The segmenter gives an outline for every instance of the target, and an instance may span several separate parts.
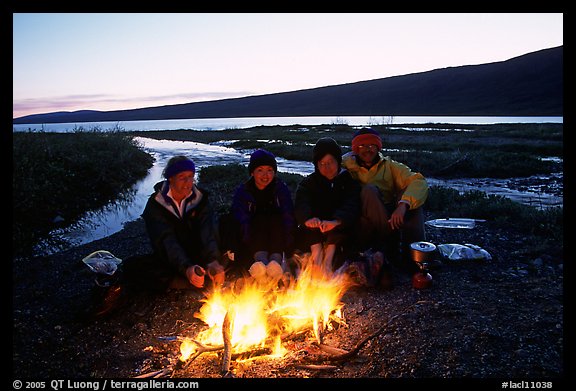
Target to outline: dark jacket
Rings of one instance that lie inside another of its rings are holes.
[[[323,220],[332,220],[337,219],[341,220],[341,225],[342,229],[348,229],[355,226],[360,216],[361,210],[360,194],[361,188],[360,184],[351,177],[349,172],[345,170],[341,170],[333,180],[329,180],[316,171],[304,178],[297,187],[295,198],[295,214],[298,225],[302,225],[309,219],[313,217],[317,217]]]
[[[249,234],[250,230],[249,227],[251,222],[256,215],[273,215],[280,216],[283,231],[286,235],[285,247],[289,249],[293,244],[293,235],[296,224],[294,214],[294,207],[291,192],[286,183],[276,177],[265,189],[261,190],[257,189],[252,176],[249,180],[237,187],[233,197],[232,212],[240,227],[242,241],[246,242],[250,240]]]
[[[155,193],[150,196],[142,215],[155,254],[163,261],[184,275],[187,267],[196,264],[204,266],[213,261],[221,259],[218,244],[218,234],[216,216],[210,204],[208,192],[195,186],[192,194],[186,201],[184,216],[180,217],[175,209],[173,202],[167,195],[169,188],[167,181],[161,181],[154,186]]]

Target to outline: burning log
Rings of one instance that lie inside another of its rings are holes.
[[[234,360],[242,360],[252,358],[258,356],[268,355],[272,353],[272,350],[269,348],[261,348],[257,349],[254,349],[254,350],[237,353],[232,354],[231,359]]]
[[[205,345],[198,341],[187,337],[179,336],[170,336],[168,337],[159,337],[160,339],[168,341],[177,341],[196,344],[197,349],[186,361],[185,367],[187,367],[191,362],[202,354],[208,352],[217,352],[226,349],[226,342],[222,345],[217,345],[211,346]],[[230,360],[245,359],[257,356],[272,354],[272,350],[266,347],[264,348],[258,348],[241,352],[231,354]],[[282,342],[295,339],[310,331],[312,327],[305,327],[295,331],[283,334],[280,338]],[[270,338],[265,341],[268,345],[273,342],[273,338]],[[224,336],[224,323],[223,325],[223,338]],[[230,347],[230,353],[232,350]]]
[[[313,331],[318,344],[322,344],[323,342],[323,325],[321,321],[316,318],[315,318],[313,323],[314,323]]]
[[[223,350],[222,354],[221,373],[225,375],[230,373],[231,360],[235,357],[269,354],[280,355],[284,354],[283,341],[296,338],[311,330],[317,343],[322,346],[325,333],[331,329],[333,324],[340,325],[345,324],[340,310],[343,305],[339,299],[352,284],[347,276],[342,274],[329,274],[311,267],[302,266],[298,278],[290,280],[281,290],[276,283],[271,286],[246,278],[238,279],[232,287],[225,286],[211,291],[204,301],[204,304],[194,316],[206,323],[208,328],[202,331],[192,340],[187,338],[177,337],[182,343],[180,349],[182,354],[180,359],[186,366],[203,353]],[[244,353],[231,354],[233,349]]]
[[[224,345],[224,349],[222,361],[222,368],[221,372],[224,377],[228,377],[230,369],[230,364],[232,353],[232,345],[231,338],[232,322],[229,309],[224,318],[222,326],[222,330]]]

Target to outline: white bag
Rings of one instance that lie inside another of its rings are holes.
[[[492,256],[487,251],[476,245],[470,244],[438,244],[437,247],[441,255],[444,259],[451,260],[491,260]]]
[[[103,274],[111,276],[115,273],[122,260],[116,257],[108,251],[103,250],[99,250],[92,253],[86,257],[82,260],[90,269],[92,271],[98,274]]]

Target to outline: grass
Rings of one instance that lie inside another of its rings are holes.
[[[148,170],[153,164],[153,158],[142,150],[131,137],[121,132],[77,131],[73,133],[13,132],[13,253],[18,256],[30,254],[34,245],[45,239],[51,239],[46,245],[58,245],[56,238],[51,238],[49,234],[51,230],[72,225],[86,212],[95,210],[111,202],[128,198],[130,194],[127,190],[139,179],[145,176]]]
[[[404,163],[428,177],[443,178],[507,178],[549,174],[564,171],[562,162],[542,160],[542,157],[563,157],[563,124],[508,124],[486,125],[465,125],[466,131],[461,130],[464,125],[442,124],[404,125],[400,128],[390,125],[373,125],[381,134],[384,142],[385,154],[396,160]],[[305,126],[301,125],[283,126],[260,126],[247,129],[233,129],[217,131],[200,131],[188,130],[132,132],[132,134],[151,138],[194,141],[204,143],[213,143],[227,140],[232,148],[249,150],[264,147],[278,156],[293,160],[302,160],[306,161],[311,159],[313,145],[318,138],[328,136],[334,138],[342,147],[344,152],[350,151],[352,137],[357,128],[343,124],[335,125]],[[424,127],[444,130],[416,131],[410,129]]]
[[[313,143],[321,136],[333,136],[347,152],[354,129],[347,125],[308,126],[257,127],[245,130],[205,131],[126,132],[119,129],[109,131],[76,129],[73,133],[13,132],[13,252],[14,256],[28,256],[41,240],[51,246],[59,246],[58,239],[49,235],[53,229],[73,226],[84,213],[96,210],[113,201],[130,202],[129,188],[138,180],[144,177],[153,163],[153,158],[142,150],[132,136],[142,136],[164,139],[180,139],[207,143],[234,139],[234,148],[251,149],[264,146],[278,156],[294,160],[311,160]],[[450,130],[420,132],[392,129],[384,125],[378,126],[387,147],[402,145],[402,151],[389,151],[391,156],[428,176],[449,177],[503,177],[526,176],[561,171],[563,165],[540,161],[541,152],[551,156],[562,156],[562,124],[503,124],[499,125],[465,125],[474,128],[474,133]],[[436,217],[460,215],[490,220],[498,226],[511,227],[534,237],[536,241],[563,242],[563,208],[541,210],[514,202],[506,198],[477,191],[462,193],[452,189],[433,186],[426,207],[427,212]],[[211,191],[219,214],[229,210],[234,188],[249,176],[244,165],[232,165],[204,167],[199,174],[199,183]],[[294,192],[302,176],[296,174],[278,173]],[[446,128],[459,125],[441,125]]]

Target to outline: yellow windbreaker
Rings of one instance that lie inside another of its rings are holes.
[[[417,172],[414,172],[406,165],[393,160],[388,157],[384,157],[379,151],[380,161],[369,169],[361,166],[357,163],[354,152],[347,152],[342,159],[342,167],[348,170],[353,178],[363,184],[374,184],[379,188],[383,198],[384,203],[391,203],[402,200],[409,203],[410,209],[414,209],[423,205],[427,198],[429,186],[423,175]]]

